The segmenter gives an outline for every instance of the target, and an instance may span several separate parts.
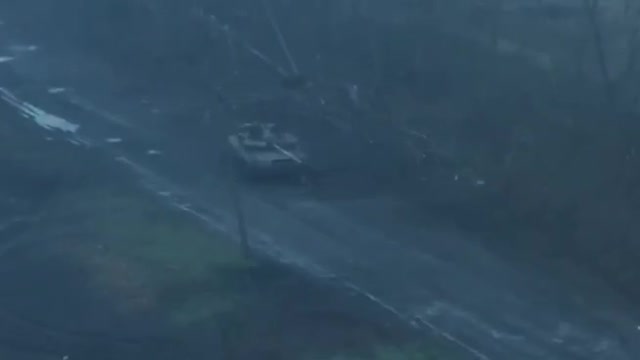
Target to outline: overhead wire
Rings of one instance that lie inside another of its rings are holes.
[[[294,75],[299,74],[299,70],[297,65],[290,51],[286,41],[276,18],[270,5],[269,0],[262,0],[262,3],[265,10],[267,16],[273,29],[277,36],[279,43],[289,62]]]

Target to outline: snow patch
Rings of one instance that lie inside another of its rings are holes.
[[[153,149],[150,149],[146,151],[147,155],[161,155],[162,153],[161,151]]]
[[[86,147],[90,147],[93,145],[88,140],[77,137],[73,138],[67,139],[69,142],[77,146]]]
[[[438,317],[451,319],[456,318],[465,322],[469,326],[471,326],[488,334],[494,339],[515,342],[519,342],[524,340],[524,336],[517,334],[513,334],[497,329],[476,317],[475,315],[446,303],[436,301],[418,313],[417,317],[424,321],[428,319],[429,321]]]
[[[38,50],[38,46],[34,45],[14,45],[9,47],[10,50],[16,52],[32,52]]]
[[[60,87],[53,87],[48,89],[48,93],[52,94],[56,94],[66,92],[66,88]]]
[[[11,105],[19,109],[22,116],[33,120],[40,126],[48,130],[59,130],[65,132],[75,133],[79,129],[79,125],[70,122],[62,118],[47,112],[18,98],[5,88],[0,88],[0,97],[6,101]]]
[[[87,147],[92,147],[92,142],[86,138],[82,137],[76,136],[76,139],[81,143]]]
[[[81,108],[82,109],[96,114],[111,122],[124,127],[133,128],[133,125],[128,122],[124,119],[118,116],[101,109],[94,105],[89,101],[85,99],[81,98],[74,94],[67,94],[67,100],[71,103]]]
[[[107,138],[105,141],[108,143],[121,143],[123,140],[120,138]]]
[[[14,60],[16,58],[9,56],[0,56],[0,63],[4,63],[9,62]]]

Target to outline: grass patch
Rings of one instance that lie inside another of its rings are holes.
[[[116,163],[98,153],[59,141],[47,141],[39,136],[9,132],[0,134],[0,141],[7,134],[5,145],[11,148],[15,157],[5,151],[0,162],[14,164],[11,185],[27,199],[42,184],[55,183],[32,204],[40,219],[38,224],[19,236],[31,239],[22,249],[23,256],[42,256],[72,263],[84,271],[91,290],[110,303],[128,319],[140,313],[150,313],[167,325],[174,337],[191,350],[215,346],[214,352],[191,351],[199,354],[192,359],[331,359],[334,354],[355,354],[354,357],[333,357],[337,359],[433,359],[419,356],[406,346],[415,341],[417,335],[396,320],[381,314],[380,309],[365,300],[328,284],[320,283],[288,268],[264,260],[246,261],[235,243],[225,238],[225,234],[211,232],[186,213],[171,208],[135,184]]]
[[[118,186],[94,188],[66,192],[55,197],[48,205],[50,210],[46,222],[55,229],[74,237],[73,253],[90,267],[100,280],[100,286],[115,287],[120,294],[129,294],[131,298],[124,297],[118,300],[135,304],[137,297],[142,296],[147,299],[143,303],[151,308],[162,308],[177,325],[187,326],[195,322],[209,320],[213,314],[230,311],[235,302],[229,297],[210,292],[187,298],[180,302],[167,295],[167,289],[179,288],[186,283],[206,283],[213,288],[220,288],[231,269],[241,270],[250,266],[243,258],[237,246],[222,234],[213,233],[179,210],[170,209],[155,198],[134,187],[124,188]],[[123,276],[130,280],[124,284]]]
[[[140,309],[139,302],[165,315],[175,329],[185,336],[199,336],[203,333],[214,334],[229,359],[261,358],[268,359],[323,359],[316,354],[361,354],[353,357],[339,357],[335,359],[385,359],[432,360],[445,358],[432,356],[424,349],[407,345],[414,336],[399,323],[391,326],[378,322],[376,310],[363,310],[364,299],[353,297],[325,284],[315,283],[304,275],[268,262],[246,262],[234,243],[222,238],[224,234],[212,234],[181,212],[166,209],[154,199],[130,192],[113,190],[106,192],[78,192],[61,199],[67,213],[82,214],[86,217],[84,224],[94,239],[100,239],[102,246],[97,256],[107,261],[98,261],[98,270],[106,275],[107,285],[130,297],[124,300],[134,305],[132,309]],[[90,249],[84,256],[96,256],[96,249]],[[121,284],[123,276],[130,279],[128,284]],[[122,265],[131,270],[123,272]]]

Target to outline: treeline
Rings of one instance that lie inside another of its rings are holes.
[[[57,29],[59,42],[79,45],[84,50],[105,58],[142,78],[162,84],[175,80],[204,89],[232,81],[250,92],[257,87],[278,87],[276,65],[291,73],[294,66],[327,92],[357,84],[359,104],[343,112],[363,130],[394,139],[395,150],[404,154],[402,188],[411,190],[414,199],[480,230],[501,234],[493,245],[513,251],[534,252],[543,257],[572,260],[602,276],[628,295],[640,299],[637,283],[640,279],[640,226],[636,220],[640,215],[640,123],[634,107],[637,73],[635,49],[638,40],[636,27],[606,25],[593,7],[581,18],[572,17],[577,24],[567,41],[580,41],[580,71],[573,71],[568,53],[559,54],[557,65],[541,67],[529,62],[524,51],[517,51],[505,39],[528,41],[544,51],[547,43],[563,49],[553,34],[555,24],[535,11],[536,19],[528,29],[515,29],[499,5],[480,10],[463,1],[433,1],[416,4],[350,1],[254,1],[98,0],[37,1],[39,12],[27,12],[35,0],[2,5],[25,8],[24,24],[41,18],[42,29]],[[245,41],[274,62],[265,64],[242,48]],[[608,34],[619,34],[623,30],[628,42],[624,52],[619,52],[621,42],[609,43]],[[345,92],[324,94],[327,99],[348,96]],[[527,31],[527,36],[513,36],[516,31]],[[211,24],[209,15],[214,15],[219,23]],[[292,55],[288,59],[282,40]]]

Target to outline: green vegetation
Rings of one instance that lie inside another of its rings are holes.
[[[113,188],[109,189],[90,189],[62,194],[51,203],[53,213],[49,221],[58,223],[76,219],[69,231],[82,234],[82,242],[75,242],[75,257],[89,268],[98,287],[109,287],[120,295],[116,299],[126,311],[156,311],[163,314],[181,337],[192,336],[194,331],[218,333],[231,359],[252,356],[279,359],[299,359],[307,355],[317,358],[316,354],[366,354],[352,359],[401,359],[414,360],[439,359],[420,349],[403,348],[412,336],[398,324],[390,328],[360,313],[363,299],[351,299],[330,286],[310,283],[311,279],[276,265],[259,261],[249,262],[242,258],[238,248],[222,234],[211,233],[181,212],[165,208],[155,199],[131,190]],[[351,357],[339,356],[335,359],[347,359]]]
[[[38,223],[10,241],[11,247],[69,264],[85,274],[90,289],[128,318],[134,318],[139,314],[152,314],[170,329],[171,336],[186,349],[198,352],[197,358],[216,358],[222,350],[225,359],[329,359],[338,354],[350,354],[334,358],[373,359],[444,359],[444,357],[427,357],[409,345],[421,340],[423,336],[408,329],[396,319],[390,319],[374,305],[331,285],[318,282],[292,270],[262,259],[248,261],[241,256],[240,249],[222,233],[212,232],[187,214],[169,207],[137,185],[122,167],[100,153],[80,148],[60,140],[46,141],[42,132],[9,121],[0,123],[4,131],[0,133],[0,165],[11,168],[11,175],[3,178],[3,190],[25,199],[31,210],[38,215]],[[4,250],[5,261],[13,253]],[[211,351],[211,343],[220,344]]]
[[[115,266],[123,263],[132,268],[140,280],[138,286],[145,289],[153,299],[149,299],[154,306],[164,306],[158,298],[166,287],[174,287],[186,282],[209,282],[212,287],[224,279],[214,279],[212,274],[219,274],[221,270],[227,272],[233,269],[241,270],[251,266],[242,257],[232,242],[224,239],[224,235],[212,233],[196,222],[177,210],[167,209],[165,205],[148,195],[141,189],[107,188],[72,190],[58,196],[50,204],[51,214],[47,221],[52,224],[68,224],[68,230],[94,240],[79,246],[81,260],[90,259],[88,266],[97,265],[96,271],[106,272],[107,278],[115,278],[107,272],[119,270],[110,268],[109,264]],[[190,319],[218,312],[229,308],[229,301],[205,294],[203,298],[185,299],[184,304],[175,304],[170,308],[165,308],[172,318],[187,326]]]

